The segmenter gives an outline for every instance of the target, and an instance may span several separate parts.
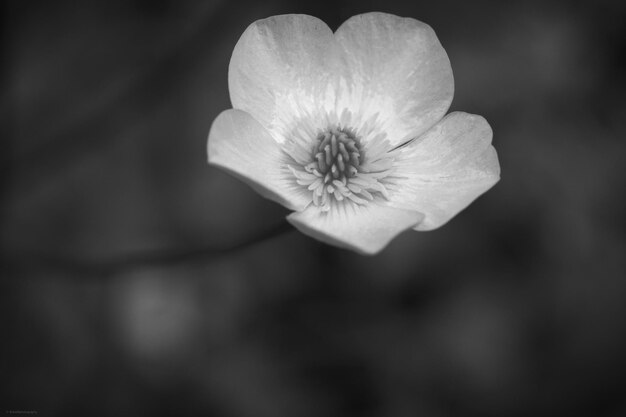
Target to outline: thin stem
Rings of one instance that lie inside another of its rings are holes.
[[[103,259],[83,259],[33,251],[3,260],[2,263],[9,266],[11,270],[40,270],[72,273],[70,274],[105,276],[112,275],[124,271],[152,266],[172,266],[182,264],[208,261],[220,256],[224,256],[236,253],[268,240],[282,235],[295,229],[285,220],[274,227],[250,238],[226,247],[219,247],[211,246],[191,248],[137,251]]]

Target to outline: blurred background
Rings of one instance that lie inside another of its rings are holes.
[[[175,416],[260,417],[626,416],[626,100],[626,8],[623,1],[522,1],[498,2],[422,1],[151,1],[3,2],[0,170],[0,258],[2,321],[1,408],[5,413],[28,412],[54,416]],[[417,18],[432,25],[451,58],[457,88],[452,108],[482,115],[491,123],[502,169],[501,182],[443,228],[429,233],[405,232],[377,257],[366,257],[324,245],[281,226],[287,210],[262,198],[241,182],[206,164],[206,139],[212,119],[228,107],[227,66],[237,38],[252,21],[278,13],[307,13],[323,19],[333,29],[353,14],[376,10]]]

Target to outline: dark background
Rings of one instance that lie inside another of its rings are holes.
[[[626,10],[622,2],[314,1],[206,1],[48,2],[15,1],[3,3],[0,180],[0,254],[2,322],[1,412],[36,411],[39,415],[275,417],[626,416],[626,140]],[[367,257],[326,246],[295,231],[280,228],[287,210],[258,196],[243,183],[206,164],[206,136],[218,112],[229,107],[226,70],[236,40],[251,21],[276,14],[297,12],[316,15],[335,29],[350,15],[376,10],[417,18],[434,27],[452,62],[457,87],[452,109],[481,114],[492,124],[503,180],[440,230],[425,233],[405,232],[377,257]]]

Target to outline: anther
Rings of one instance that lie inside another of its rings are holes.
[[[350,160],[351,164],[355,166],[359,166],[360,164],[360,160],[359,162],[360,156],[361,155],[357,152],[352,152],[350,155]]]
[[[333,135],[331,138],[332,156],[335,157],[337,156],[338,151],[337,140],[337,136]]]
[[[345,143],[339,143],[339,151],[342,156],[344,160],[349,161],[349,155],[344,144]]]
[[[327,165],[325,159],[325,157],[323,153],[319,152],[315,156],[318,162],[318,165],[321,171],[323,172],[327,170]]]
[[[344,163],[342,154],[338,154],[337,157],[337,165],[340,171],[343,172],[345,171],[345,165]]]
[[[327,145],[324,147],[326,164],[329,166],[332,164],[332,158],[333,160],[331,153],[330,145]]]
[[[311,162],[305,166],[305,171],[309,173],[313,173],[313,172],[317,166],[318,165],[314,162]]]
[[[326,132],[321,140],[320,144],[319,145],[319,149],[323,149],[329,144],[331,136],[330,133]]]
[[[322,182],[320,178],[318,178],[312,182],[308,187],[309,188],[307,189],[312,191],[316,189],[320,186]]]
[[[369,200],[372,201],[373,199],[373,198],[372,194],[367,191],[366,189],[361,189],[360,194],[364,196]]]

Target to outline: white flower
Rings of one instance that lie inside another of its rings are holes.
[[[208,141],[209,162],[225,169],[248,183],[264,196],[295,211],[286,218],[302,232],[325,242],[369,254],[377,253],[396,235],[409,228],[421,231],[434,229],[444,224],[498,181],[500,170],[495,149],[491,146],[492,132],[485,118],[457,111],[444,117],[452,101],[454,85],[449,59],[430,26],[416,20],[382,13],[368,13],[351,17],[334,33],[319,19],[305,15],[280,15],[257,21],[249,26],[236,44],[229,66],[229,88],[233,109],[223,111],[212,124]]]

